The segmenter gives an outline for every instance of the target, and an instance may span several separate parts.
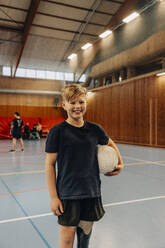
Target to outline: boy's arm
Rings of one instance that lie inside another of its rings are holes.
[[[58,196],[57,190],[56,187],[56,174],[55,170],[54,165],[57,159],[57,153],[46,153],[46,178],[48,186],[48,189],[50,197],[51,209],[55,215],[59,216],[60,215],[63,213],[63,207],[61,202]]]
[[[122,158],[118,148],[115,143],[114,143],[112,139],[109,138],[108,145],[114,148],[118,156],[118,164],[119,165],[115,166],[115,170],[104,175],[111,176],[119,174],[124,167]]]

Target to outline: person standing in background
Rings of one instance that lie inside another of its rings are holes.
[[[21,145],[21,151],[24,151],[24,143],[22,137],[22,132],[23,122],[21,118],[20,119],[20,114],[17,112],[15,112],[14,115],[15,118],[12,122],[12,138],[13,136],[12,143],[12,150],[11,148],[10,152],[14,152],[16,148],[17,140],[19,140]]]
[[[42,138],[42,126],[40,122],[38,122],[37,126],[37,130],[39,134],[39,137]]]

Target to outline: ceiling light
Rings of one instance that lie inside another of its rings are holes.
[[[157,73],[156,76],[165,76],[165,72],[160,72],[162,73]]]
[[[68,59],[72,59],[78,55],[74,53],[69,56],[68,55]]]
[[[90,95],[94,93],[90,91],[89,91],[88,90],[87,95]]]
[[[133,12],[132,14],[127,17],[123,19],[123,22],[127,23],[133,20],[140,15],[136,12]]]
[[[112,33],[112,31],[110,30],[108,30],[99,35],[100,38],[104,38],[108,36],[108,35]]]
[[[85,50],[92,46],[92,44],[90,43],[86,43],[85,45],[81,47],[81,49]]]

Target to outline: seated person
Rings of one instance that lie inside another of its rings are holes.
[[[33,128],[30,133],[30,139],[40,139],[39,132],[38,134],[37,128],[37,124],[35,124],[34,123]]]
[[[24,127],[23,139],[24,138],[25,139],[29,139],[30,137],[30,131],[29,124],[28,121]]]
[[[39,134],[40,138],[42,138],[42,126],[40,122],[38,122],[37,126],[37,130]]]

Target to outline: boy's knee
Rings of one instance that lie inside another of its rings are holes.
[[[71,244],[72,246],[74,240],[75,230],[77,228],[67,227],[61,227],[61,239],[62,243],[64,243],[66,247],[71,247]]]
[[[63,241],[65,245],[66,246],[70,247],[71,245],[72,243],[73,245],[73,237],[65,237],[63,240]]]

